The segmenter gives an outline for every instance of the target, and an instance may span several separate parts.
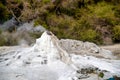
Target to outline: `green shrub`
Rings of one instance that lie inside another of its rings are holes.
[[[114,6],[105,2],[100,2],[96,5],[92,5],[94,6],[89,5],[88,7],[92,14],[90,14],[101,18],[107,18],[105,17],[110,18],[114,18],[114,11],[113,10]]]
[[[23,1],[19,0],[13,0],[17,3],[21,3]]]
[[[95,18],[99,18],[107,20],[109,22],[106,22],[106,24],[111,25],[113,26],[114,24],[114,26],[119,24],[119,22],[120,20],[118,19],[119,15],[119,8],[118,8],[114,5],[110,3],[108,3],[104,1],[100,2],[96,4],[88,5],[87,7],[89,11],[88,10],[89,13],[88,14],[89,16],[93,16]]]
[[[3,32],[1,35],[2,41],[2,46],[10,46],[17,45],[18,41],[17,42],[18,38],[13,37],[12,33],[7,32]]]
[[[50,2],[52,0],[42,0],[42,2],[46,4]]]
[[[118,4],[115,8],[115,16],[120,18],[120,6]]]
[[[34,27],[39,26],[37,25],[41,25],[40,24],[38,20],[35,20],[34,23]]]
[[[51,0],[42,0],[43,4],[46,4],[51,2]]]
[[[64,29],[68,28],[68,25],[70,28],[70,25],[73,20],[72,18],[66,15],[62,16],[58,16],[54,14],[55,15],[51,14],[53,15],[49,15],[47,18],[47,23],[49,26],[53,26],[51,28],[57,27],[60,28]]]
[[[43,32],[29,32],[29,35],[33,38],[35,39],[40,38],[40,37],[42,33]]]
[[[5,7],[0,1],[0,10],[5,9]]]
[[[118,25],[114,27],[113,30],[113,41],[118,42],[120,41],[120,25]]]
[[[96,41],[98,34],[95,30],[89,29],[87,30],[83,30],[85,31],[80,32],[80,39],[84,41],[96,42]]]
[[[26,1],[20,0],[15,0],[11,3],[7,4],[8,8],[12,9],[16,16],[17,17],[22,21],[24,22],[34,20],[34,27],[40,24],[41,25],[45,27],[47,29],[51,31],[57,36],[60,38],[68,38],[86,41],[89,41],[97,43],[102,43],[102,38],[104,41],[103,37],[107,35],[103,32],[106,31],[102,29],[102,27],[106,27],[107,32],[111,34],[112,27],[116,25],[120,25],[120,8],[118,4],[115,4],[115,3],[120,1],[116,0],[93,0],[56,0],[52,2],[51,0],[24,0]],[[5,17],[5,19],[9,16],[5,4],[0,4],[0,9],[2,10],[0,14],[0,19],[4,19],[2,18]],[[114,33],[116,32],[113,28],[113,41],[118,40],[118,38]],[[35,38],[39,37],[39,33],[30,33],[31,36]],[[22,5],[23,9],[18,6],[17,7],[13,5],[20,5],[21,3],[24,5]],[[10,6],[11,5],[13,6]],[[100,35],[101,34],[103,35]]]
[[[2,31],[0,28],[0,36],[2,32]]]
[[[100,72],[98,76],[102,78],[104,77],[104,73],[102,72]]]
[[[5,22],[3,21],[8,20],[10,15],[8,11],[7,10],[6,6],[4,5],[0,2],[0,21],[1,21]]]
[[[7,37],[6,42],[4,45],[9,46],[17,45],[18,43],[17,39],[13,38]]]
[[[58,16],[54,14],[52,14],[48,16],[47,19],[47,23],[48,25],[46,26],[47,28],[48,29],[54,33],[58,38],[67,38],[80,40],[87,41],[95,42],[95,43],[100,44],[102,43],[102,39],[101,41],[100,36],[93,28],[93,26],[92,26],[87,18],[87,17],[84,16],[79,19],[80,20],[75,20],[75,19],[71,17],[66,15],[62,16]]]
[[[4,46],[6,43],[6,41],[4,37],[0,35],[0,46]]]

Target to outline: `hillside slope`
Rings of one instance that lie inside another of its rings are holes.
[[[4,16],[0,18],[1,23],[5,21],[14,17],[18,23],[22,23],[29,22],[34,20],[34,26],[41,25],[45,27],[47,29],[51,31],[60,38],[66,38],[93,42],[97,44],[110,44],[118,42],[120,42],[120,6],[119,8],[120,1],[118,0],[4,0],[0,1],[0,9],[2,13],[0,13],[0,16]],[[16,29],[17,28],[13,28],[13,33]]]

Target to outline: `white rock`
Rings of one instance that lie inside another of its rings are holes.
[[[78,77],[78,75],[82,75],[81,73],[77,73],[77,70],[79,70],[83,68],[87,68],[91,67],[93,68],[97,68],[100,70],[105,70],[109,72],[106,74],[115,75],[116,75],[120,76],[120,60],[116,60],[101,58],[96,58],[96,56],[103,53],[107,53],[109,54],[105,54],[105,56],[110,54],[109,53],[109,51],[107,52],[105,52],[105,50],[100,49],[98,46],[92,43],[87,42],[87,43],[80,42],[75,40],[68,40],[66,43],[66,40],[63,40],[63,42],[59,41],[57,37],[53,34],[50,32],[47,31],[42,34],[41,38],[37,39],[35,45],[32,47],[28,47],[20,48],[20,47],[10,50],[4,52],[4,54],[1,54],[0,57],[0,80],[71,80],[75,78],[75,80],[79,80]],[[70,54],[68,53],[75,50],[78,51],[82,51],[86,53],[88,54],[80,55]],[[88,78],[84,78],[87,80],[91,80],[96,78],[96,76],[92,77],[90,74],[90,79]],[[98,50],[99,50],[99,54],[95,52]],[[109,76],[107,75],[107,79]],[[94,54],[95,54],[97,55],[93,55]],[[89,53],[89,57],[88,55]]]

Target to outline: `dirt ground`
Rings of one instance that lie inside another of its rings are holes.
[[[116,56],[120,59],[120,44],[116,44],[112,45],[102,46],[100,46],[101,48],[109,50]]]

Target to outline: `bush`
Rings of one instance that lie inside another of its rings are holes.
[[[89,11],[88,15],[92,16],[96,18],[99,18],[107,20],[109,24],[107,25],[113,25],[111,26],[115,25],[114,26],[118,24],[119,22],[119,18],[118,20],[119,14],[119,7],[117,7],[114,5],[110,3],[108,3],[104,1],[100,2],[96,4],[88,5],[87,7]],[[102,25],[102,24],[101,23],[101,25]]]
[[[115,42],[119,42],[120,40],[120,25],[118,25],[114,27],[113,30],[113,34],[112,32],[113,36],[113,41]]]
[[[40,24],[38,20],[35,20],[34,23],[34,27],[39,26],[37,25],[41,25]]]
[[[13,33],[6,32],[2,32],[0,39],[1,37],[0,41],[1,40],[0,42],[2,47],[3,46],[8,46],[17,45],[17,42],[18,38],[14,38],[12,34]]]
[[[90,24],[90,20],[88,20],[88,19],[85,15],[81,17],[77,20],[70,16],[66,15],[58,16],[55,14],[51,14],[47,17],[46,21],[47,19],[47,25],[45,27],[51,31],[59,38],[67,38],[80,40],[94,42],[98,44],[101,44],[102,42],[101,38],[99,34],[100,33],[98,33],[94,30],[92,25]]]
[[[43,32],[29,32],[29,36],[35,39],[37,38],[41,38],[40,37],[42,33]]]
[[[102,78],[104,77],[104,73],[102,72],[101,72],[97,75]]]
[[[80,32],[80,39],[83,41],[88,41],[92,42],[99,43],[99,41],[97,41],[98,36],[99,36],[97,32],[95,30],[89,29],[87,30],[83,30],[85,31]]]
[[[120,6],[118,4],[115,8],[115,16],[120,18]]]
[[[42,0],[43,2],[43,3],[47,4],[48,2],[49,4],[51,0]]]
[[[7,3],[7,7],[11,9],[13,9],[12,10],[18,19],[24,22],[34,20],[34,27],[40,24],[41,25],[45,27],[47,29],[51,31],[57,36],[60,38],[68,38],[86,41],[89,41],[97,43],[102,43],[102,39],[107,35],[110,35],[110,39],[111,37],[111,33],[112,27],[116,25],[120,25],[120,9],[119,4],[114,4],[120,1],[118,0],[77,0],[52,0],[54,1],[48,0],[24,0],[26,1],[20,0],[12,0],[12,3],[11,0],[6,2],[10,2],[9,3],[9,4]],[[7,14],[6,8],[5,4],[0,5],[0,9],[4,11],[0,11],[1,12],[0,15]],[[39,33],[30,33],[30,37],[31,36],[35,38],[39,37]],[[116,32],[113,28],[113,40],[118,40],[118,38],[114,33]],[[2,20],[2,18],[4,16],[0,16]],[[104,26],[106,30],[103,29]],[[7,17],[6,15],[5,17]],[[103,35],[100,35],[101,34]]]
[[[0,36],[2,32],[2,31],[0,28]]]
[[[47,29],[51,30],[53,33],[56,34],[59,38],[67,38],[68,34],[70,38],[70,34],[71,32],[69,32],[69,29],[73,28],[71,27],[72,23],[74,23],[74,20],[70,18],[72,18],[67,16],[67,15],[64,15],[64,16],[59,16],[58,18],[57,15],[54,14],[54,15],[49,15],[47,19],[47,23],[49,25],[45,26]],[[48,26],[50,26],[48,27]],[[44,25],[43,26],[44,26]],[[67,31],[68,31],[68,32]],[[66,34],[67,33],[67,34]]]
[[[110,18],[114,18],[114,11],[113,10],[114,6],[110,4],[103,2],[99,2],[97,5],[89,6],[88,7],[92,13],[92,15],[96,16],[100,18],[107,18],[105,17]]]
[[[7,10],[6,6],[4,5],[0,2],[0,21],[4,22],[4,21],[9,19],[10,15],[10,14]]]
[[[0,46],[4,46],[6,43],[5,37],[4,37],[0,35]]]
[[[60,28],[65,29],[69,27],[70,27],[70,25],[73,20],[72,18],[66,15],[62,16],[58,16],[54,14],[50,15],[47,17],[47,23],[49,26],[53,26],[50,28],[54,27],[53,28],[57,27]]]

